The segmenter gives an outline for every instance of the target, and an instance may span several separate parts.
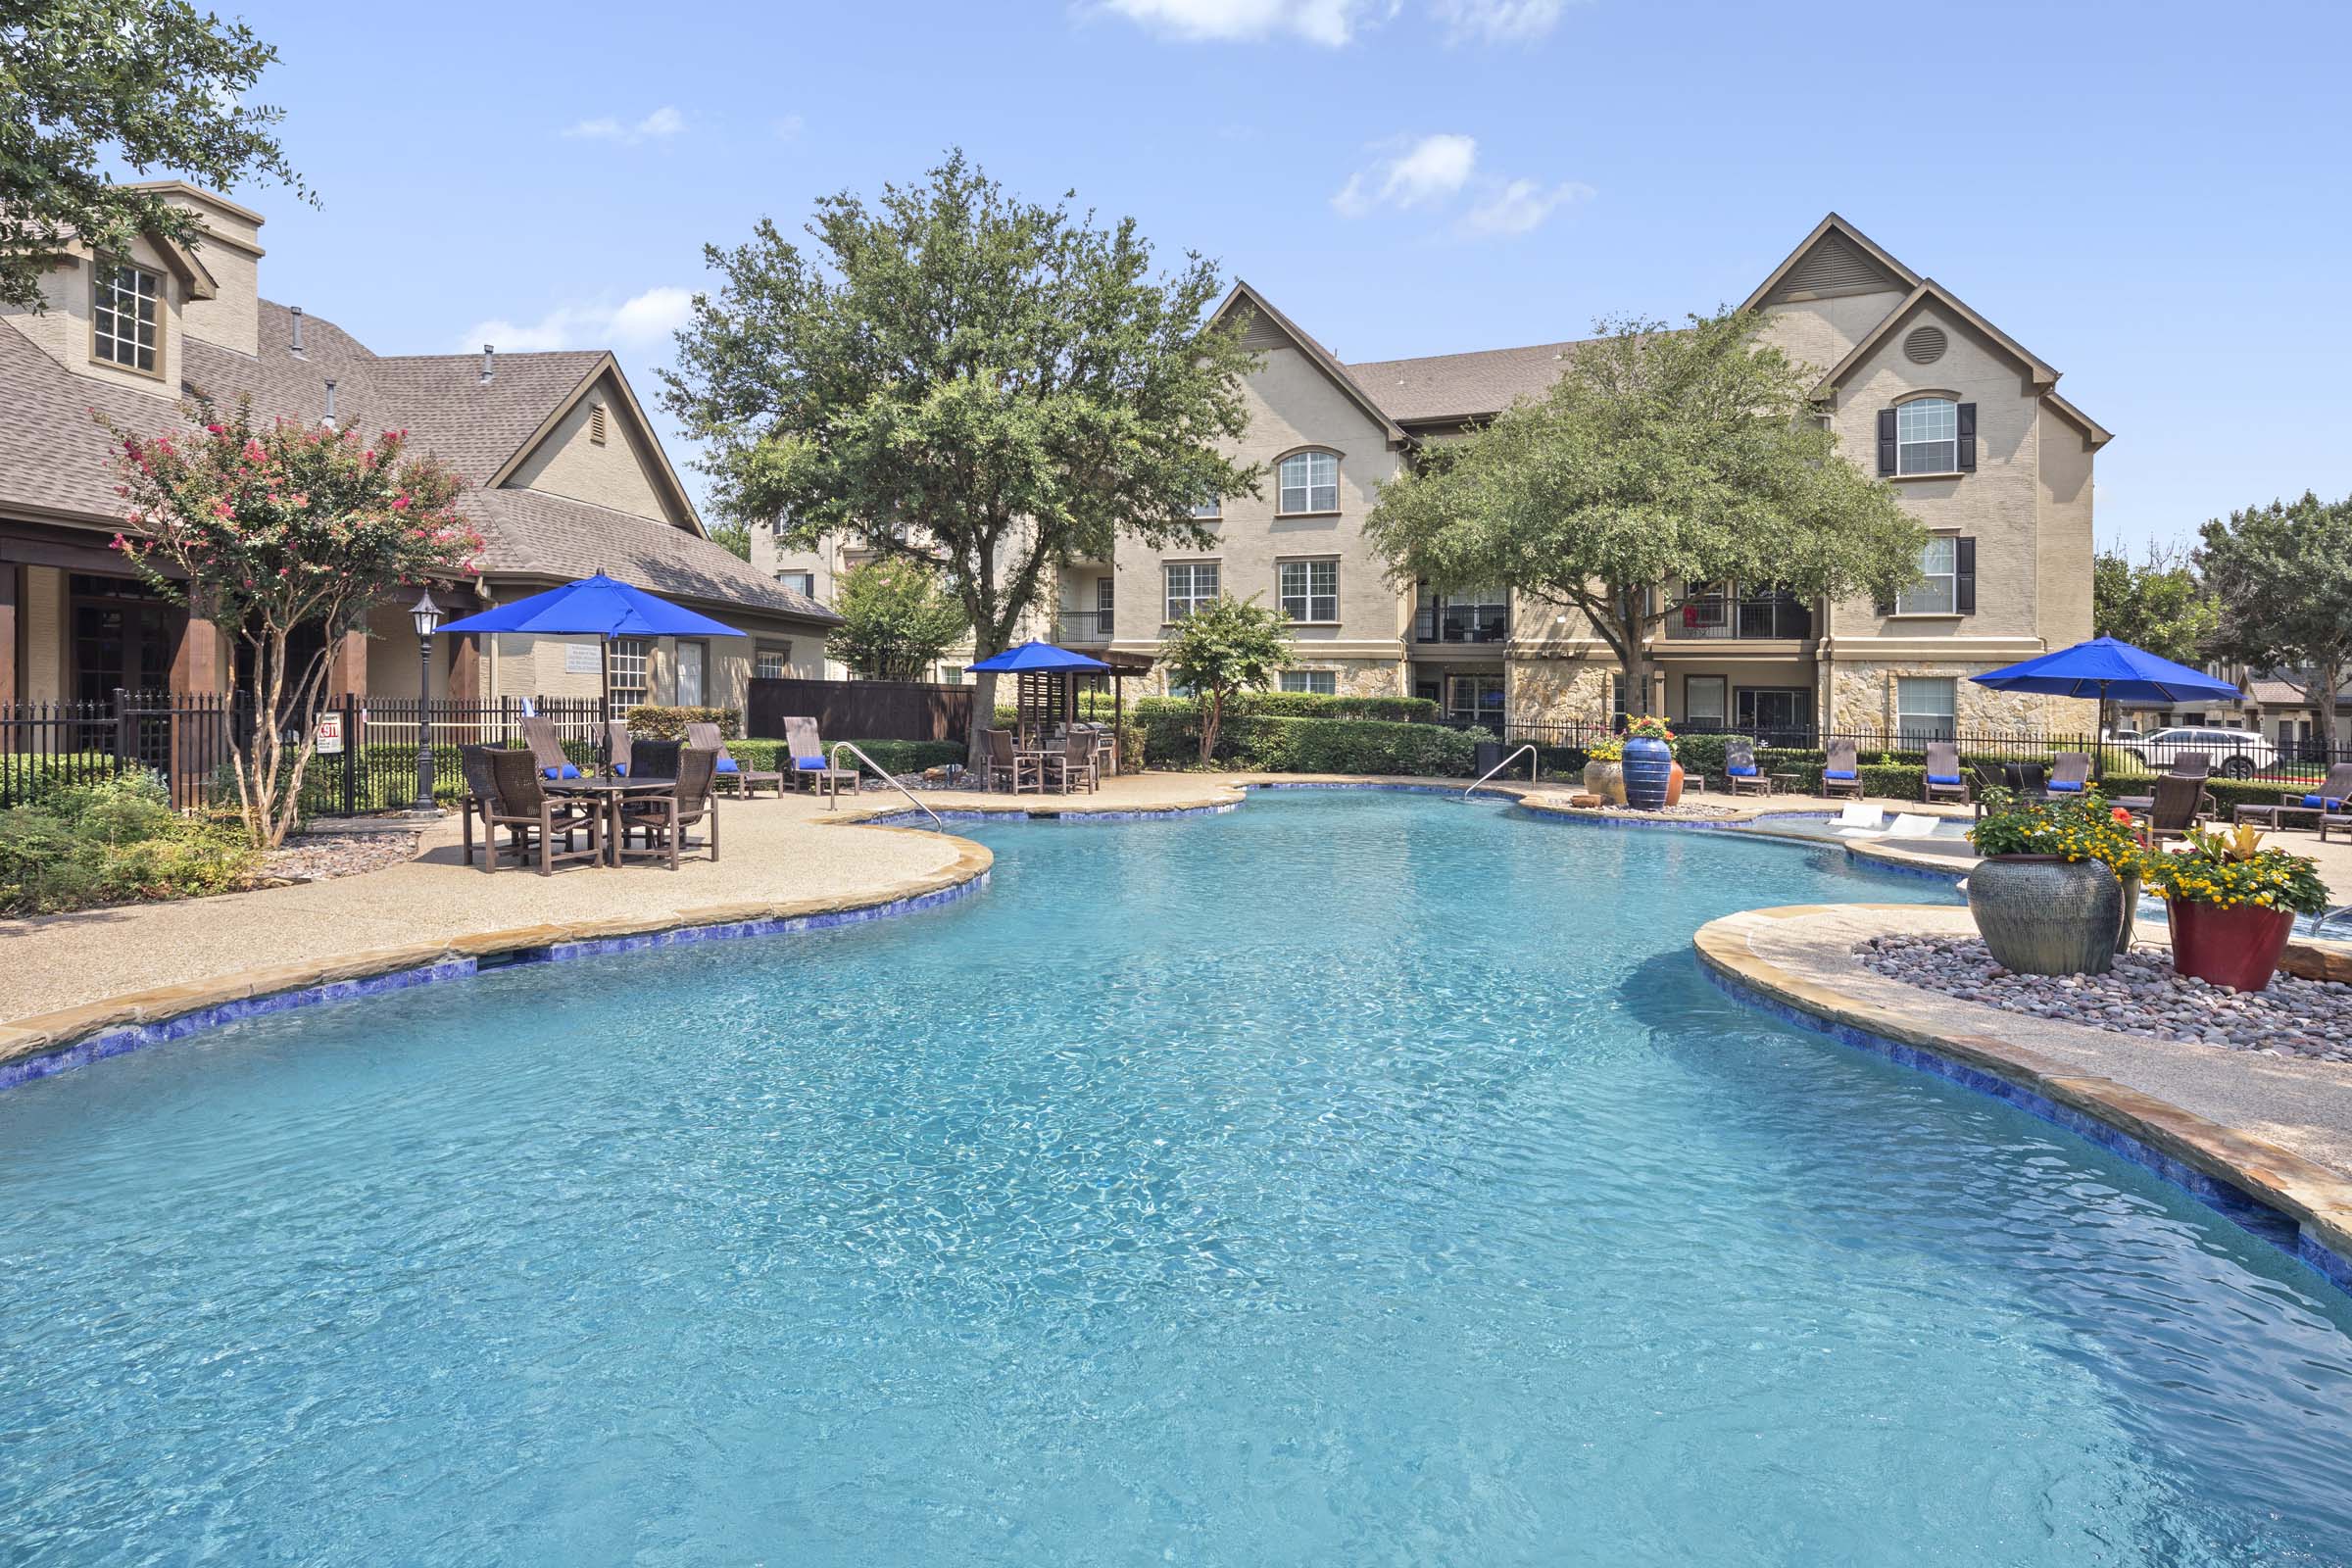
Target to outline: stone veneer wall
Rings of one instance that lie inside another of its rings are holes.
[[[1613,661],[1547,658],[1512,660],[1507,666],[1509,711],[1518,722],[1532,723],[1608,722],[1610,715],[1610,682],[1617,666]]]
[[[1398,666],[1394,661],[1314,657],[1311,647],[1295,647],[1295,668],[1330,670],[1336,674],[1336,695],[1361,697],[1394,697],[1406,694],[1401,687]],[[1130,683],[1129,690],[1133,695],[1167,696],[1168,683],[1165,667],[1156,666],[1137,683]]]
[[[1830,728],[1890,729],[1896,720],[1896,679],[1902,677],[1952,678],[1956,684],[1956,723],[1964,734],[2027,729],[2088,736],[2097,728],[2097,704],[2087,700],[2036,694],[1998,691],[1973,683],[1968,677],[1993,666],[1978,664],[1892,662],[1835,662],[1832,667]]]

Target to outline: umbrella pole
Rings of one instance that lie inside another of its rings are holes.
[[[601,721],[599,727],[599,754],[603,771],[609,773],[612,760],[610,724],[612,717],[610,673],[610,654],[611,636],[600,636],[600,678],[602,693]]]

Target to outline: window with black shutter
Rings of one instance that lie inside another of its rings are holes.
[[[1960,402],[1957,406],[1957,468],[1962,471],[1974,471],[1977,466],[1977,404]]]
[[[1896,412],[1892,407],[1879,411],[1877,421],[1878,470],[1882,474],[1891,474],[1896,471],[1897,456]]]
[[[1976,613],[1977,587],[1976,580],[1976,539],[1964,536],[1955,539],[1954,560],[1954,609],[1959,615]],[[1963,467],[1973,466],[1972,443],[1963,437]],[[1973,414],[1973,405],[1962,405],[1965,414]],[[1965,422],[1962,429],[1970,428]]]

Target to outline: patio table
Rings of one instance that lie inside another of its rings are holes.
[[[576,779],[544,780],[543,787],[549,794],[584,797],[595,803],[606,818],[604,864],[618,866],[621,862],[622,800],[675,792],[676,779],[661,778],[583,777]]]

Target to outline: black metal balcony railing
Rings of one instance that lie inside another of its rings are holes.
[[[1813,616],[1809,606],[1787,595],[1761,595],[1737,599],[1721,596],[1706,596],[1691,600],[1667,617],[1664,630],[1668,640],[1802,640],[1813,636]]]
[[[1066,646],[1108,643],[1112,636],[1112,612],[1108,610],[1064,610],[1057,612],[1055,641]]]
[[[1424,603],[1418,608],[1415,625],[1415,642],[1426,643],[1483,644],[1505,642],[1508,636],[1508,607],[1494,605]]]

